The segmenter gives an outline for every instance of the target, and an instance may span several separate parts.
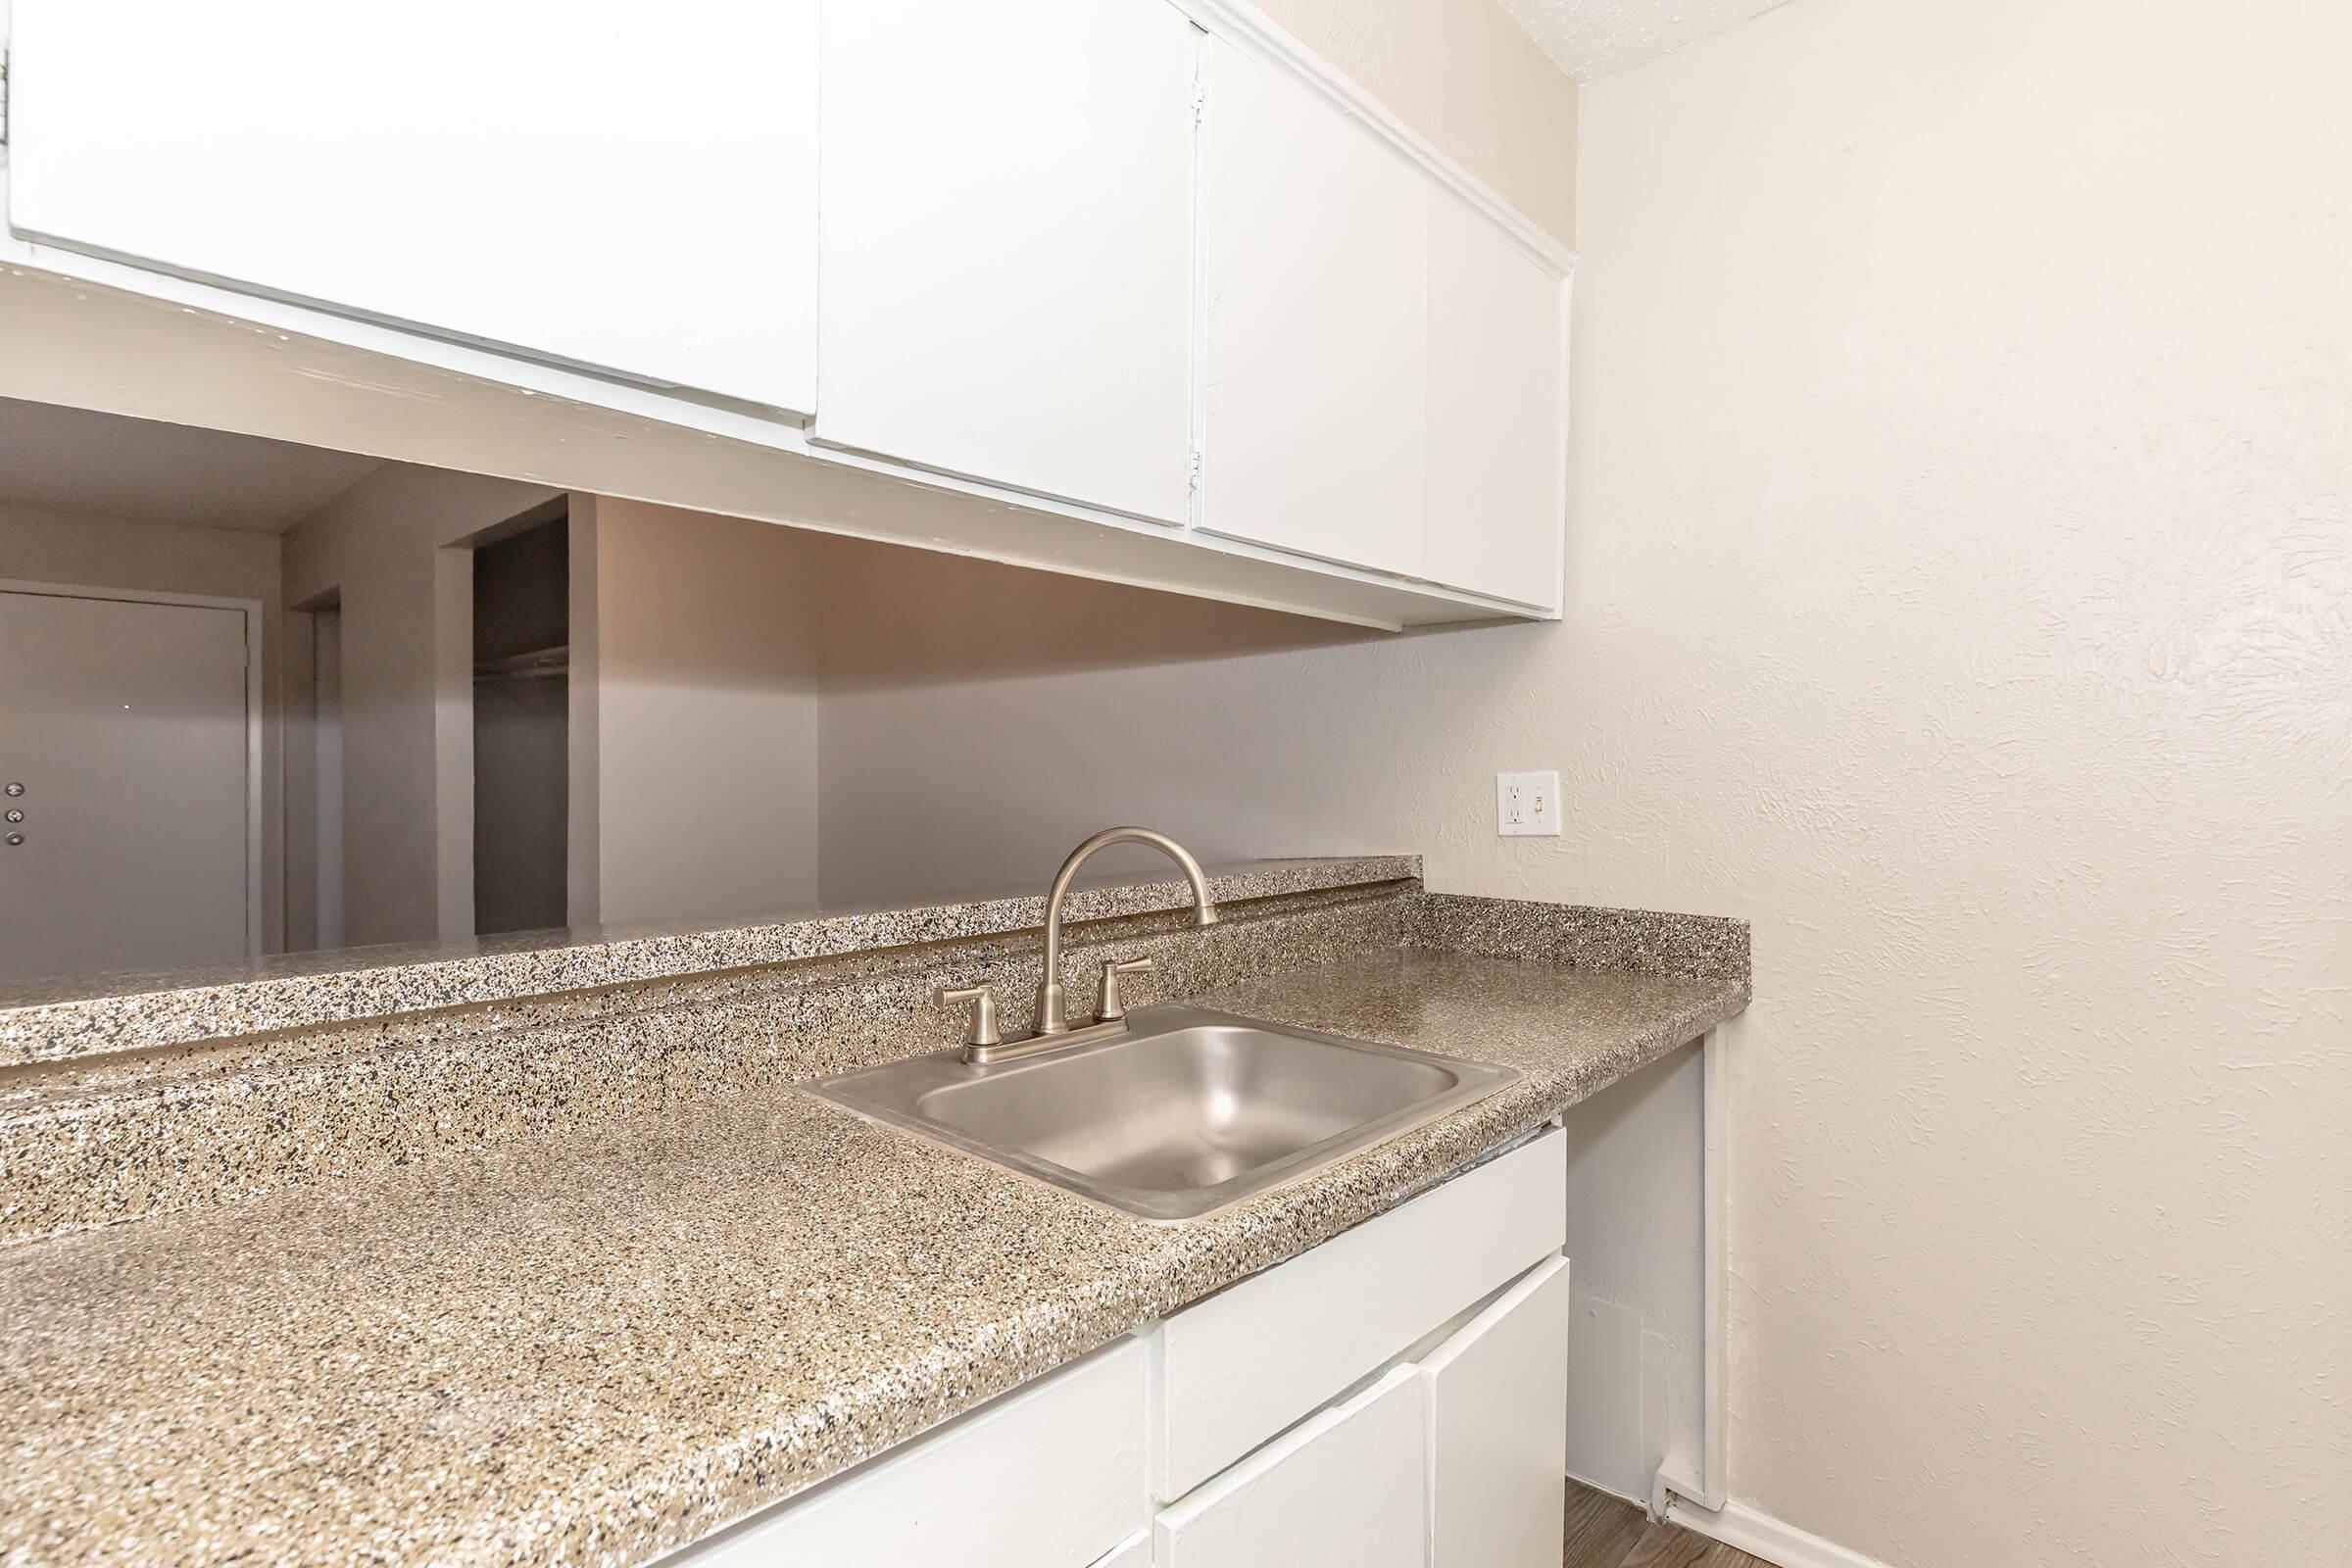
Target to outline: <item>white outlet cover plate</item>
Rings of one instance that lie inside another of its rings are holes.
[[[1555,771],[1504,772],[1496,774],[1496,829],[1498,836],[1560,836],[1559,774]]]

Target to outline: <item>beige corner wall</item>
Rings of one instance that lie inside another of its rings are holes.
[[[1259,10],[1340,69],[1444,152],[1567,245],[1576,241],[1577,87],[1494,0],[1256,0]]]
[[[277,537],[271,534],[151,523],[104,515],[0,505],[0,577],[43,583],[258,600],[262,604],[263,715],[263,924],[265,943],[273,951],[282,945],[285,920],[283,850],[284,792],[281,783],[283,695],[278,653],[286,640]]]
[[[595,833],[596,918],[607,924],[759,915],[814,904],[818,893],[818,789],[817,594],[812,563],[826,540],[774,525],[608,498],[574,497],[574,683],[573,725],[594,759],[593,800],[575,799],[575,829]],[[584,614],[578,587],[592,582],[593,615]]]
[[[816,588],[807,564],[825,540],[769,524],[604,498],[572,496],[571,922],[582,925],[718,918],[805,906],[817,898]],[[349,945],[468,937],[472,931],[472,597],[470,541],[559,496],[544,487],[396,464],[377,471],[285,536],[285,592],[295,605],[332,594],[340,599],[345,936]]]
[[[1733,1493],[1798,1526],[1901,1568],[2046,1568],[2082,1563],[2336,1563],[2352,1528],[2352,8],[2318,0],[2230,10],[2119,0],[1798,0],[1728,34],[1584,89],[1568,618],[1565,624],[1379,638],[954,562],[897,575],[891,627],[851,631],[824,712],[826,891],[1043,877],[1078,834],[1116,816],[1167,825],[1207,854],[1420,849],[1440,889],[1744,914],[1756,928],[1758,1002],[1733,1036]],[[1493,770],[1559,766],[1569,832],[1556,842],[1493,837]]]

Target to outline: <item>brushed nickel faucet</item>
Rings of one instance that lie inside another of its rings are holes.
[[[1103,963],[1095,1023],[1074,1028],[1068,1020],[1065,989],[1060,981],[1063,906],[1077,871],[1095,853],[1116,843],[1140,843],[1159,850],[1175,862],[1191,886],[1199,927],[1213,925],[1220,919],[1200,861],[1172,838],[1145,827],[1106,828],[1083,841],[1063,862],[1050,889],[1045,912],[1043,968],[1037,1001],[1035,1033],[1023,1040],[1004,1042],[998,1031],[993,989],[985,985],[942,991],[940,1000],[973,1004],[962,1056],[967,1063],[983,1064],[1125,1032],[1127,1025],[1120,976],[1152,968],[1150,957]]]

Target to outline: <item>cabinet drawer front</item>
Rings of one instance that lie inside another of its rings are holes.
[[[797,1498],[669,1559],[670,1568],[1086,1568],[1121,1548],[1150,1521],[1144,1482],[1144,1346],[1129,1339],[893,1452],[806,1498]]]
[[[1564,1139],[1555,1131],[1296,1258],[1170,1318],[1152,1337],[1154,1412],[1153,1495],[1173,1499],[1287,1427],[1560,1248],[1566,1238]]]
[[[1159,1515],[1155,1525],[1156,1568],[1422,1568],[1426,1544],[1428,1491],[1425,1478],[1426,1409],[1414,1368],[1399,1368],[1352,1401],[1327,1412]]]

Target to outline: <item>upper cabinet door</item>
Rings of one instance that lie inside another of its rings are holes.
[[[822,279],[817,440],[1154,520],[1188,521],[1191,164],[1199,33],[1163,0],[1004,0],[987,5],[919,0],[851,0],[826,7],[823,47]]]
[[[602,0],[415,0],[388,11],[277,0],[13,0],[10,225],[23,235],[637,379],[807,414],[814,389],[816,0],[682,0],[653,9]]]
[[[1561,534],[1566,478],[1563,285],[1560,277],[1522,249],[1501,227],[1447,190],[1431,191],[1425,552],[1420,575],[1446,586],[1556,611],[1561,591]]]
[[[1421,575],[1429,313],[1429,195],[1423,173],[1307,81],[1214,38],[1208,46],[1202,151],[1201,223],[1206,298],[1201,527],[1211,532],[1360,567],[1409,576]]]

